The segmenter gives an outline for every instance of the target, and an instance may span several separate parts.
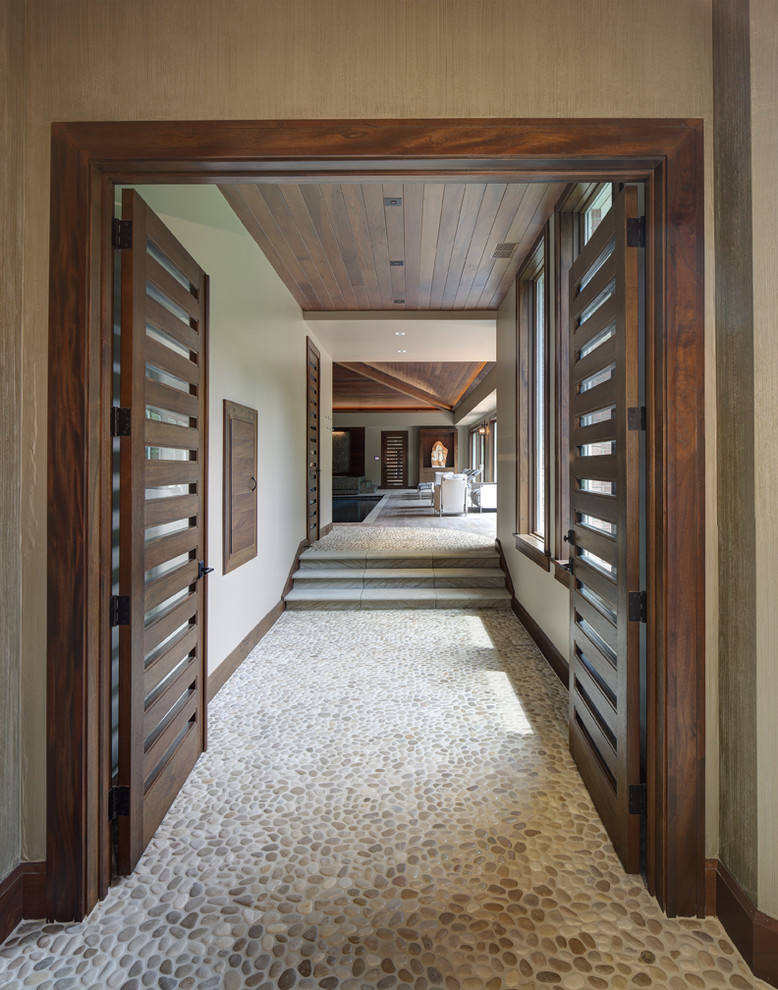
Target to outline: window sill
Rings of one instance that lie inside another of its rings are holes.
[[[567,560],[553,560],[554,574],[554,578],[568,588],[570,587],[571,581],[571,574],[567,567]]]
[[[546,571],[550,571],[550,558],[545,549],[544,543],[538,538],[529,534],[514,534],[516,549],[523,553],[540,566]]]

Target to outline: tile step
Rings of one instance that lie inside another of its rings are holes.
[[[316,587],[329,588],[391,587],[434,587],[439,588],[462,587],[488,588],[492,587],[505,588],[504,573],[498,567],[478,568],[474,567],[450,568],[327,568],[302,568],[293,575],[295,587],[311,589]]]
[[[388,588],[338,589],[300,589],[295,587],[286,597],[287,608],[291,610],[349,610],[407,608],[433,608],[442,609],[510,607],[510,595],[505,588]]]
[[[496,551],[482,550],[451,552],[453,551],[350,551],[346,550],[316,551],[307,550],[300,557],[300,570],[331,568],[365,569],[380,568],[424,568],[437,567],[460,568],[472,567],[485,568],[500,568],[499,556]]]

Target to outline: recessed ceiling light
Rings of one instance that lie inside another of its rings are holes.
[[[403,331],[397,331],[396,330],[395,335],[399,336],[403,336],[407,334]]]
[[[402,267],[405,263],[401,260],[390,260],[390,266],[397,267]]]
[[[384,197],[384,206],[402,206],[402,197]]]
[[[405,353],[408,352],[404,349],[398,349],[397,353]]]
[[[396,298],[393,300],[395,304],[403,304],[405,303],[405,299],[403,298]]]

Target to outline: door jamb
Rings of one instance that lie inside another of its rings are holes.
[[[49,328],[47,697],[47,856],[49,917],[64,920],[83,917],[107,890],[111,875],[106,807],[111,762],[105,759],[111,681],[106,670],[110,584],[110,349],[112,253],[110,231],[115,183],[158,182],[316,181],[320,179],[442,175],[477,181],[485,175],[517,181],[639,178],[647,188],[647,339],[648,455],[649,655],[656,659],[649,676],[649,886],[668,915],[704,913],[704,455],[703,134],[700,120],[457,120],[56,123],[52,125]]]

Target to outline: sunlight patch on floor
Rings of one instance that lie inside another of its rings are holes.
[[[506,731],[513,735],[530,736],[535,734],[510,680],[506,673],[502,671],[483,671],[481,675],[488,685],[498,704],[497,712]]]

